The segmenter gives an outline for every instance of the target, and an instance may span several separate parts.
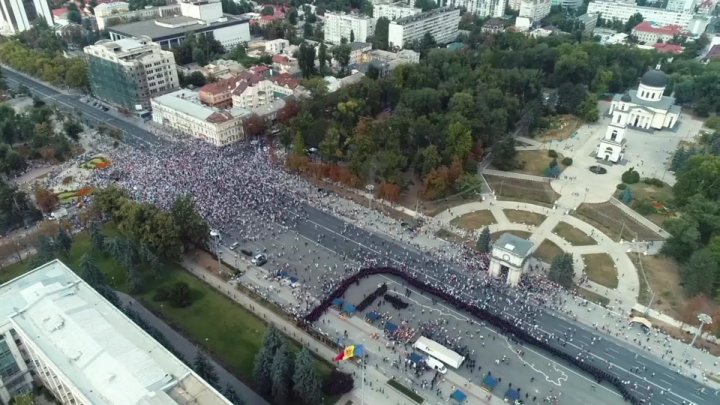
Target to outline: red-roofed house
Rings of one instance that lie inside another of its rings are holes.
[[[658,52],[662,53],[673,54],[677,55],[682,54],[685,48],[681,45],[666,43],[657,43],[653,46]]]
[[[637,38],[639,42],[651,45],[661,41],[663,42],[667,42],[678,36],[690,36],[691,34],[685,30],[681,25],[672,25],[660,26],[648,21],[643,21],[632,29],[631,34]]]
[[[200,88],[199,93],[200,101],[210,106],[215,107],[226,108],[232,106],[232,94],[240,85],[245,87],[254,85],[263,79],[263,75],[250,71],[244,71],[232,78],[218,81],[214,83],[210,83]]]

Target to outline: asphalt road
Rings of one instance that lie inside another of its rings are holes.
[[[637,393],[641,398],[647,398],[649,385],[656,394],[650,403],[657,405],[678,405],[684,403],[702,405],[717,404],[720,400],[716,392],[691,379],[677,374],[666,362],[641,352],[605,334],[598,333],[577,323],[547,312],[536,319],[544,331],[555,334],[574,329],[573,341],[562,347],[560,341],[553,341],[557,346],[575,356],[582,351],[582,345],[589,345],[596,337],[596,341],[592,346],[591,355],[600,361],[609,361],[614,366],[609,370],[623,380],[627,380],[639,386]],[[433,274],[439,275],[444,273],[439,269],[447,265],[428,261],[426,256],[418,250],[379,234],[368,232],[306,204],[303,208],[308,218],[297,222],[295,229],[298,233],[339,254],[364,262],[368,258],[374,258],[381,264],[398,266],[407,263],[413,268],[422,268],[421,272],[432,278]],[[10,86],[25,85],[34,93],[42,96],[46,102],[55,103],[72,110],[82,112],[84,119],[121,129],[125,133],[125,142],[138,147],[151,147],[167,143],[131,122],[120,119],[111,114],[81,102],[79,96],[66,95],[46,85],[2,67],[3,74]],[[647,367],[641,374],[629,371],[634,367]],[[511,308],[509,315],[514,315]],[[482,291],[478,291],[482,299]]]

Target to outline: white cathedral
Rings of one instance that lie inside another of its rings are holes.
[[[646,72],[642,77],[637,90],[630,90],[623,94],[616,94],[613,98],[609,111],[612,118],[605,135],[598,146],[596,158],[615,163],[619,162],[623,157],[626,144],[626,131],[628,127],[644,130],[661,130],[666,128],[671,129],[676,125],[680,115],[680,107],[675,104],[675,98],[663,95],[668,82],[667,75],[661,71],[657,69]]]

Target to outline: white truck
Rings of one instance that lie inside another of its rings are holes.
[[[63,218],[67,216],[68,212],[66,208],[61,208],[57,210],[50,213],[49,218],[51,220],[58,220]]]

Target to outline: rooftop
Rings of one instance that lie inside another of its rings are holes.
[[[667,111],[670,110],[675,103],[675,97],[663,96],[661,100],[657,101],[651,101],[643,100],[637,97],[637,90],[629,90],[628,93],[631,98],[631,103],[640,106],[658,109]],[[620,101],[623,95],[621,94],[615,94],[612,101]]]
[[[249,20],[225,14],[226,21],[217,21],[209,23],[190,17],[181,16],[140,21],[116,25],[108,28],[109,31],[128,36],[146,35],[150,37],[154,40],[169,37],[175,37],[190,32],[217,28],[245,23],[248,23]]]
[[[653,45],[653,48],[657,50],[658,52],[663,53],[682,54],[685,48],[683,46],[675,44],[665,43],[657,43]]]
[[[534,246],[532,242],[526,239],[521,238],[510,233],[504,233],[494,242],[493,247],[501,249],[520,257],[525,257],[530,254]]]
[[[204,105],[200,101],[197,92],[192,91],[185,89],[181,89],[176,91],[154,98],[152,102],[162,105],[190,116],[197,119],[216,124],[228,121],[237,117],[227,110],[221,110]]]
[[[686,35],[687,33],[683,26],[677,25],[668,25],[662,26],[649,21],[643,21],[634,27],[633,31],[652,33],[663,35],[668,35],[672,36],[679,35]]]
[[[60,261],[55,260],[0,286],[0,324],[10,325],[29,347],[42,353],[47,361],[86,398],[86,402],[98,405],[125,404],[152,405],[192,404],[229,405],[230,403],[179,360],[82,280]]]

